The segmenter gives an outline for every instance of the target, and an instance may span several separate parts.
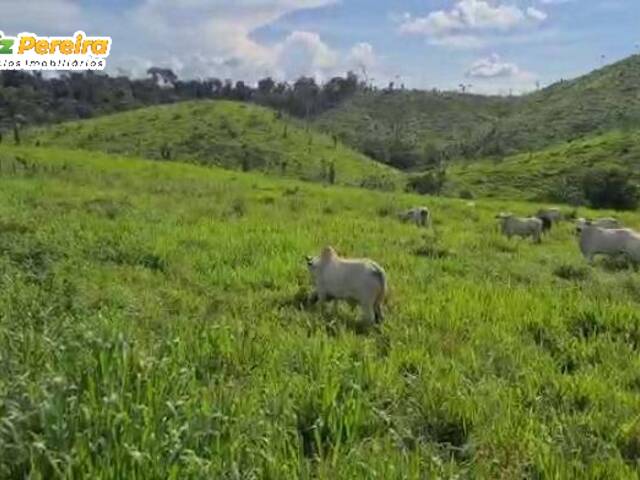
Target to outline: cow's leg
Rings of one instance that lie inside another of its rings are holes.
[[[318,301],[320,305],[320,311],[323,316],[325,311],[325,306],[327,299],[327,293],[323,290],[318,289],[317,295]]]
[[[378,299],[374,305],[374,319],[376,323],[382,323],[384,319],[384,314],[383,316],[381,301],[379,300]]]
[[[369,304],[362,304],[363,321],[367,322],[370,325],[374,323],[376,318],[375,309],[373,303]]]
[[[309,297],[308,302],[309,300],[309,305],[315,305],[319,300],[319,296],[317,291],[313,291]]]

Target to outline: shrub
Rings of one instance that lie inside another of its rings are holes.
[[[473,194],[470,190],[466,189],[464,189],[459,192],[459,198],[464,199],[471,200],[475,198]]]
[[[640,193],[638,190],[638,186],[631,181],[628,174],[618,169],[593,169],[585,174],[582,180],[584,194],[591,207],[596,208],[607,208],[621,210],[633,210],[637,208],[640,201]]]
[[[416,192],[420,194],[439,194],[443,189],[446,179],[446,170],[441,169],[439,170],[425,173],[411,177],[408,182],[408,189]]]
[[[360,187],[372,190],[391,191],[396,190],[396,185],[393,179],[387,176],[383,175],[371,175],[362,179],[360,183]]]
[[[584,190],[581,184],[582,183],[580,179],[572,176],[567,176],[558,179],[551,184],[546,193],[540,200],[554,202],[563,203],[576,206],[587,204],[585,197]]]
[[[589,276],[590,272],[587,266],[577,266],[569,264],[562,264],[557,267],[554,271],[554,275],[565,280],[577,280],[575,281],[586,280]]]

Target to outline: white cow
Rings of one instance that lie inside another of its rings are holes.
[[[407,211],[399,214],[400,219],[404,221],[410,221],[414,222],[418,226],[427,227],[431,227],[431,215],[430,210],[426,207],[415,207]]]
[[[501,213],[495,217],[500,221],[502,233],[508,237],[518,236],[523,238],[532,237],[534,241],[538,243],[540,242],[543,229],[543,221],[537,217],[525,218],[517,217],[509,213]]]
[[[307,257],[307,263],[316,291],[313,298],[320,301],[322,305],[325,301],[333,299],[340,299],[356,301],[360,304],[365,320],[378,323],[383,320],[382,305],[387,289],[386,275],[383,269],[376,263],[368,259],[351,259],[341,258],[331,246],[323,248],[321,255],[315,258]]]
[[[584,226],[588,223],[590,223],[594,226],[606,229],[618,229],[622,227],[622,224],[616,219],[612,217],[604,217],[606,218],[601,218],[594,221],[588,220],[584,218],[579,218],[576,222],[577,230],[581,231]]]
[[[579,243],[580,249],[584,257],[592,264],[596,254],[613,255],[624,254],[628,256],[635,262],[640,262],[640,234],[630,229],[612,229],[599,227],[587,220],[579,229]]]

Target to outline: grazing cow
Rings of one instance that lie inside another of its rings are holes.
[[[577,228],[579,235],[579,243],[580,249],[584,257],[592,264],[596,254],[612,255],[623,254],[627,255],[635,262],[640,262],[640,234],[630,229],[611,229],[599,227],[591,222],[587,221]]]
[[[565,220],[565,216],[559,208],[550,208],[546,209],[540,209],[535,216],[541,219],[545,218],[549,220],[553,224],[558,223],[561,221]]]
[[[518,236],[523,238],[530,237],[538,244],[541,240],[541,236],[543,228],[543,220],[534,217],[526,218],[517,217],[512,214],[506,213],[501,213],[495,217],[500,220],[501,228],[502,233],[510,239],[513,236]]]
[[[539,216],[539,215],[535,217],[539,219],[542,221],[542,233],[546,233],[551,230],[551,229],[553,225],[553,221],[546,216]]]
[[[605,229],[618,229],[622,227],[622,224],[617,219],[610,217],[605,217],[592,221],[584,218],[580,218],[576,221],[577,231],[580,232],[584,226],[590,223],[591,225]]]
[[[430,210],[426,207],[416,207],[404,212],[399,214],[400,219],[404,221],[410,221],[414,222],[418,226],[427,227],[431,227],[431,215]]]
[[[355,301],[360,305],[363,313],[364,319],[370,323],[379,323],[383,321],[382,305],[387,289],[386,275],[383,269],[376,263],[368,259],[351,259],[341,258],[332,247],[328,246],[323,249],[320,256],[314,258],[310,257],[306,258],[309,271],[316,290],[313,297],[322,303],[330,299],[341,299]]]

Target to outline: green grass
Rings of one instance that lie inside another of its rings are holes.
[[[565,183],[572,177],[576,177],[592,168],[619,168],[628,173],[630,177],[640,183],[640,130],[615,131],[614,132],[566,143],[540,151],[515,155],[501,159],[487,159],[479,161],[454,163],[448,171],[449,183],[447,187],[447,193],[454,196],[464,191],[479,197],[507,198],[526,200],[550,200],[563,194],[563,190],[567,190]]]
[[[156,162],[83,151],[0,147],[0,478],[9,478],[483,478],[637,478],[640,455],[640,280],[637,273],[600,262],[593,268],[585,266],[569,224],[554,231],[539,245],[501,238],[492,219],[496,211],[529,212],[534,206],[515,202],[445,200],[320,185],[169,162]],[[372,257],[387,269],[391,289],[382,330],[366,330],[356,323],[357,312],[343,304],[335,313],[302,308],[309,283],[303,256],[314,253],[331,243],[344,255]],[[392,213],[418,203],[432,207],[437,235],[398,222]],[[622,214],[623,221],[638,228],[639,215]]]
[[[26,134],[27,143],[68,148],[80,148],[160,160],[168,156],[173,160],[220,166],[225,168],[251,170],[314,181],[328,181],[329,164],[335,163],[336,182],[341,184],[362,185],[386,189],[396,188],[403,183],[401,175],[396,171],[380,164],[340,144],[336,148],[331,137],[307,129],[290,119],[279,118],[275,111],[253,105],[227,101],[193,101],[163,106],[152,107],[81,121],[64,123],[42,129],[34,129]]]

